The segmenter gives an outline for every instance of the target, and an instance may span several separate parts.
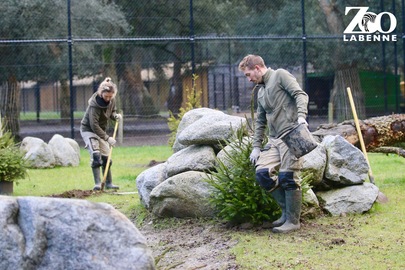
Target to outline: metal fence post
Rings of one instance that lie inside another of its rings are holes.
[[[71,1],[67,0],[67,7],[68,27],[68,38],[67,42],[68,42],[69,73],[69,79],[70,99],[70,122],[71,134],[71,138],[74,139],[74,100],[73,81],[72,60],[72,43],[71,22]]]
[[[305,18],[305,4],[304,0],[301,0],[302,22],[302,32],[303,50],[303,85],[304,91],[307,91],[307,58],[306,37]]]
[[[193,7],[193,0],[190,0],[189,4],[190,8],[190,38],[191,54],[192,72],[192,74],[195,74],[195,41],[194,26]],[[192,83],[194,84],[194,80]]]

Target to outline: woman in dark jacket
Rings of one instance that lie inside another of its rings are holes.
[[[116,140],[108,135],[106,132],[108,121],[110,119],[118,122],[122,117],[121,115],[116,113],[116,102],[115,98],[117,91],[117,87],[108,76],[100,85],[96,93],[94,93],[88,102],[88,106],[85,114],[81,122],[80,132],[86,146],[90,154],[90,162],[93,173],[95,185],[93,190],[101,190],[100,167],[102,167],[103,175],[107,165],[107,163],[110,147],[116,145]],[[112,184],[112,179],[111,170],[112,160],[110,160],[110,168],[108,171],[106,179],[106,189],[118,189],[119,187]]]

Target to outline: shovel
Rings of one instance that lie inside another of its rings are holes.
[[[104,172],[103,179],[101,185],[101,191],[105,190],[104,189],[105,184],[109,168],[110,168],[110,164],[112,153],[113,148],[114,147],[110,146],[110,150],[107,161],[106,167]],[[118,125],[119,123],[120,122],[116,121],[114,129],[113,138],[114,139],[116,138],[116,134],[118,129]]]
[[[369,174],[369,179],[372,184],[374,184],[374,176],[373,178],[371,167],[368,158],[364,142],[360,127],[358,118],[355,106],[352,95],[350,87],[348,87],[347,90],[349,99],[351,106],[354,119],[356,128],[358,135],[362,151],[366,159],[367,163],[369,167],[368,176]]]
[[[374,179],[371,168],[368,158],[360,127],[357,114],[354,103],[350,87],[347,88],[348,95],[352,110],[355,123],[362,151],[366,159],[369,169],[368,173],[369,179],[372,184],[375,184]],[[381,203],[385,203],[389,200],[388,199],[380,190],[379,193],[377,197],[377,201]]]

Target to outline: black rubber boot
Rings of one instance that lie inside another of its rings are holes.
[[[95,185],[93,188],[93,190],[98,191],[96,190],[101,190],[101,186],[100,173],[100,167],[93,167],[92,169]]]
[[[286,207],[286,221],[282,226],[273,228],[272,231],[275,233],[287,233],[296,230],[300,229],[300,218],[302,198],[302,193],[301,189],[296,189],[298,190],[293,190],[285,191]]]
[[[110,159],[110,165],[107,174],[106,179],[106,183],[105,188],[108,189],[119,189],[119,186],[113,185],[112,182],[112,177],[111,168],[112,162]],[[104,176],[105,171],[108,158],[109,157],[103,156],[102,155],[103,165],[102,167],[103,175]]]
[[[286,221],[286,205],[285,190],[280,187],[278,187],[278,188],[271,192],[271,194],[278,204],[281,209],[282,212],[281,217],[270,224],[270,228],[278,227],[283,225]]]

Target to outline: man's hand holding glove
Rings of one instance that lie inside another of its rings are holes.
[[[259,147],[254,147],[249,157],[249,158],[252,163],[252,164],[256,164],[257,161],[260,155],[260,151],[261,152]]]
[[[306,124],[304,125],[308,126],[308,124],[305,118],[301,116],[302,117],[298,117],[298,124]]]
[[[122,120],[122,115],[120,114],[115,114],[115,120],[119,122]]]
[[[109,146],[114,146],[116,144],[116,140],[114,138],[110,137],[107,139],[107,142],[111,145]]]

